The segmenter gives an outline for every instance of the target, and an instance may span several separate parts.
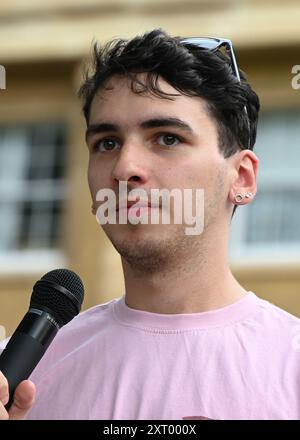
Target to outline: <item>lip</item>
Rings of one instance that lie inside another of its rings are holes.
[[[144,205],[138,205],[134,204],[129,207],[123,207],[119,208],[116,212],[117,212],[119,216],[121,213],[125,213],[126,216],[132,215],[133,216],[138,216],[142,215],[146,213],[149,213],[155,210],[159,209],[159,207],[158,206]]]
[[[140,202],[131,201],[127,201],[123,203],[122,202],[116,207],[116,211],[124,210],[129,211],[129,210],[133,205],[134,209],[146,208],[150,209],[159,208],[159,206],[157,205],[152,204],[148,202],[138,201]]]

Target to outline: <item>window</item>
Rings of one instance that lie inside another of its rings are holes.
[[[300,121],[300,110],[288,110],[286,111],[272,111],[261,114],[255,151],[260,160],[258,180],[258,192],[252,204],[238,208],[232,222],[232,228],[231,247],[230,251],[233,262],[260,263],[288,262],[300,260]]]
[[[65,175],[66,132],[65,125],[60,122],[44,122],[38,123],[0,126],[0,270],[16,270],[16,264],[27,265],[45,263],[57,258],[61,254],[59,251],[60,243],[62,208],[66,195]]]

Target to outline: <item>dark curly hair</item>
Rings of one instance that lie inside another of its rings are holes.
[[[213,51],[182,42],[183,37],[171,37],[161,29],[155,29],[141,36],[137,36],[131,40],[115,39],[101,46],[95,42],[93,49],[93,66],[91,72],[87,71],[84,82],[79,91],[79,96],[83,101],[83,112],[88,125],[91,104],[96,92],[114,75],[121,75],[131,79],[131,89],[136,93],[149,93],[164,99],[171,99],[178,94],[164,93],[158,86],[158,77],[162,78],[181,94],[188,96],[197,96],[205,99],[210,115],[216,120],[220,150],[226,159],[241,149],[253,149],[255,143],[259,108],[260,106],[258,97],[247,81],[244,73],[240,70],[241,83],[233,74],[229,58],[221,51]],[[138,75],[144,73],[142,82]]]

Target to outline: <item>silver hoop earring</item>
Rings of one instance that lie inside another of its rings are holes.
[[[234,199],[236,203],[240,203],[244,198],[245,197],[241,194],[240,193],[236,194]]]

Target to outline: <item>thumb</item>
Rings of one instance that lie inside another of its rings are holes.
[[[35,398],[36,391],[34,383],[28,380],[23,380],[18,386],[15,391],[13,403],[9,411],[9,420],[19,420],[24,418],[29,410],[32,406],[34,402]]]

